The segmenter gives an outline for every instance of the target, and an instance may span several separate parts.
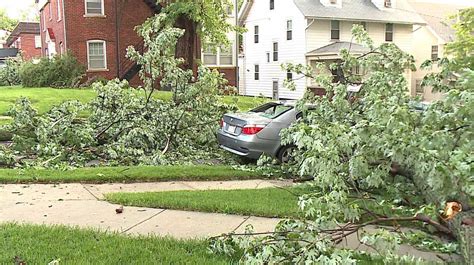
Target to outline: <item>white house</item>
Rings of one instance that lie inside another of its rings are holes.
[[[414,9],[422,18],[426,22],[426,26],[414,26],[414,47],[413,52],[418,70],[412,74],[412,81],[411,94],[420,96],[425,101],[433,101],[441,98],[443,94],[434,92],[428,87],[422,87],[421,83],[426,74],[431,72],[435,72],[439,70],[436,66],[426,70],[420,69],[420,65],[427,60],[436,60],[440,58],[446,57],[445,52],[445,45],[455,39],[455,33],[450,24],[454,21],[450,21],[449,17],[457,13],[461,9],[474,6],[474,1],[465,5],[444,4],[415,0],[409,2]]]
[[[240,83],[240,93],[244,95],[297,99],[302,97],[307,88],[313,89],[312,85],[303,78],[299,78],[292,73],[288,73],[281,69],[281,64],[289,62],[294,63],[311,64],[317,61],[332,60],[338,59],[340,49],[351,47],[351,52],[358,53],[366,52],[363,46],[351,43],[352,39],[351,30],[354,23],[362,24],[376,44],[387,42],[392,42],[405,51],[411,53],[413,48],[413,24],[425,24],[417,13],[411,8],[405,0],[247,0],[239,13],[239,23],[248,30],[244,35],[243,52],[241,56]],[[283,82],[287,77],[296,80],[296,91],[291,91],[283,87]],[[411,82],[411,73],[407,71],[407,80]]]

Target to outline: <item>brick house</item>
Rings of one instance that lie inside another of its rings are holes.
[[[63,54],[68,50],[87,68],[87,78],[99,76],[109,79],[118,78],[128,80],[135,85],[140,83],[137,75],[139,68],[136,64],[126,59],[126,48],[132,45],[138,50],[143,49],[143,42],[134,30],[136,26],[140,25],[147,19],[160,11],[161,7],[156,4],[156,0],[35,0],[40,5],[40,15],[42,50],[43,56],[52,56],[56,54]]]
[[[33,22],[20,22],[14,29],[6,40],[5,47],[10,48],[14,48],[18,49],[21,53],[24,59],[28,60],[33,58],[37,58],[41,56],[40,24],[39,23]]]
[[[42,54],[50,57],[56,54],[63,54],[69,51],[86,67],[87,78],[99,76],[109,79],[117,78],[126,79],[134,83],[138,82],[137,76],[138,68],[134,63],[126,59],[126,48],[131,45],[138,47],[142,46],[142,41],[134,30],[136,26],[140,25],[149,17],[160,10],[153,0],[136,0],[132,1],[116,0],[35,0],[40,5],[40,14]]]

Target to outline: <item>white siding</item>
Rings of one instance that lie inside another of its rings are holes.
[[[283,82],[286,77],[286,71],[281,69],[281,64],[290,62],[305,64],[305,32],[306,22],[303,16],[292,1],[287,0],[283,1],[275,1],[275,10],[269,10],[269,0],[255,0],[245,23],[247,31],[244,35],[244,53],[245,57],[242,67],[245,74],[241,75],[241,80],[244,84],[241,93],[246,95],[257,96],[263,95],[267,97],[272,97],[272,84],[274,80],[278,80],[279,86],[279,98],[301,98],[305,91],[306,87],[306,80],[302,78],[296,81],[297,88],[296,91],[291,91],[283,87]],[[286,35],[287,20],[292,20],[293,28],[293,40],[287,40]],[[279,50],[278,61],[273,62],[273,42],[278,42]],[[260,80],[254,80],[254,65],[258,63],[260,70]],[[259,25],[259,43],[254,43],[254,26]],[[270,52],[270,62],[267,62],[267,52]],[[294,79],[299,77],[293,74]]]
[[[310,25],[306,31],[306,53],[327,45],[331,43],[330,28],[330,20],[309,20],[308,23]],[[401,49],[409,54],[413,54],[413,26],[404,24],[395,24],[393,28],[394,33],[393,38],[393,43]],[[376,46],[385,43],[385,23],[366,22],[366,29],[369,35],[374,42]],[[351,30],[355,22],[349,21],[340,21],[340,41],[344,41],[349,42],[354,41],[351,34]],[[412,74],[409,70],[406,73],[406,77],[408,84],[407,93],[411,90]]]
[[[425,61],[431,59],[431,50],[433,45],[438,45],[438,57],[441,58],[444,56],[444,44],[443,40],[438,38],[428,26],[414,26],[414,41],[413,54],[415,57],[417,71],[413,73],[412,81],[411,94],[416,96],[416,84],[417,80],[421,81],[427,74],[434,72],[438,72],[439,70],[437,66],[433,66],[433,68],[429,70],[424,70],[420,69],[421,64]],[[441,99],[444,95],[441,93],[436,93],[432,92],[431,88],[426,87],[422,96],[424,101],[431,101]]]
[[[331,43],[330,20],[306,20],[292,1],[275,1],[275,10],[269,10],[269,0],[255,0],[245,22],[247,31],[244,35],[244,57],[241,61],[240,78],[240,93],[245,95],[258,96],[262,95],[268,97],[272,97],[272,84],[274,80],[278,80],[280,98],[289,98],[296,99],[301,98],[306,90],[306,79],[293,74],[293,78],[296,79],[296,91],[290,91],[283,87],[283,82],[286,77],[286,72],[281,69],[281,64],[289,62],[295,63],[308,64],[305,54]],[[395,24],[394,29],[393,42],[404,51],[411,54],[413,50],[413,25]],[[385,23],[366,22],[368,33],[377,46],[385,42]],[[352,26],[356,22],[350,21],[340,21],[340,41],[353,41],[351,33]],[[293,20],[293,40],[286,40],[286,20]],[[279,42],[279,60],[274,63],[272,59],[272,42]],[[260,80],[254,80],[254,67],[258,63],[260,70]],[[257,24],[259,28],[259,43],[254,43],[254,28]],[[407,80],[410,88],[412,79],[411,73],[407,71]],[[270,53],[270,62],[267,62],[267,52]]]
[[[331,43],[330,30],[330,20],[309,20],[308,22],[310,25],[306,31],[306,52],[309,52],[329,44]],[[397,45],[401,49],[406,52],[411,53],[412,51],[412,25],[394,24],[394,39],[393,43]],[[366,25],[368,34],[376,44],[374,45],[379,45],[385,42],[385,23],[375,23],[367,22]],[[353,41],[351,32],[354,22],[350,21],[340,21],[340,41],[344,41],[348,42]]]

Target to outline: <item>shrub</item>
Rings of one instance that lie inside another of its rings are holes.
[[[31,61],[24,64],[20,70],[20,74],[21,84],[26,87],[77,87],[80,80],[84,75],[85,69],[72,54],[68,53],[63,55],[57,55],[52,58],[43,58],[38,62]]]
[[[21,82],[19,74],[21,66],[23,63],[22,57],[18,56],[16,57],[7,59],[5,67],[1,68],[0,69],[0,86],[6,86],[19,85]]]

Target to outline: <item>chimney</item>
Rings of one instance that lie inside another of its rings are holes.
[[[326,7],[331,7],[342,8],[342,0],[320,0],[321,4],[325,6]]]
[[[384,10],[388,10],[394,8],[395,8],[397,0],[372,0],[372,3],[379,9]]]

